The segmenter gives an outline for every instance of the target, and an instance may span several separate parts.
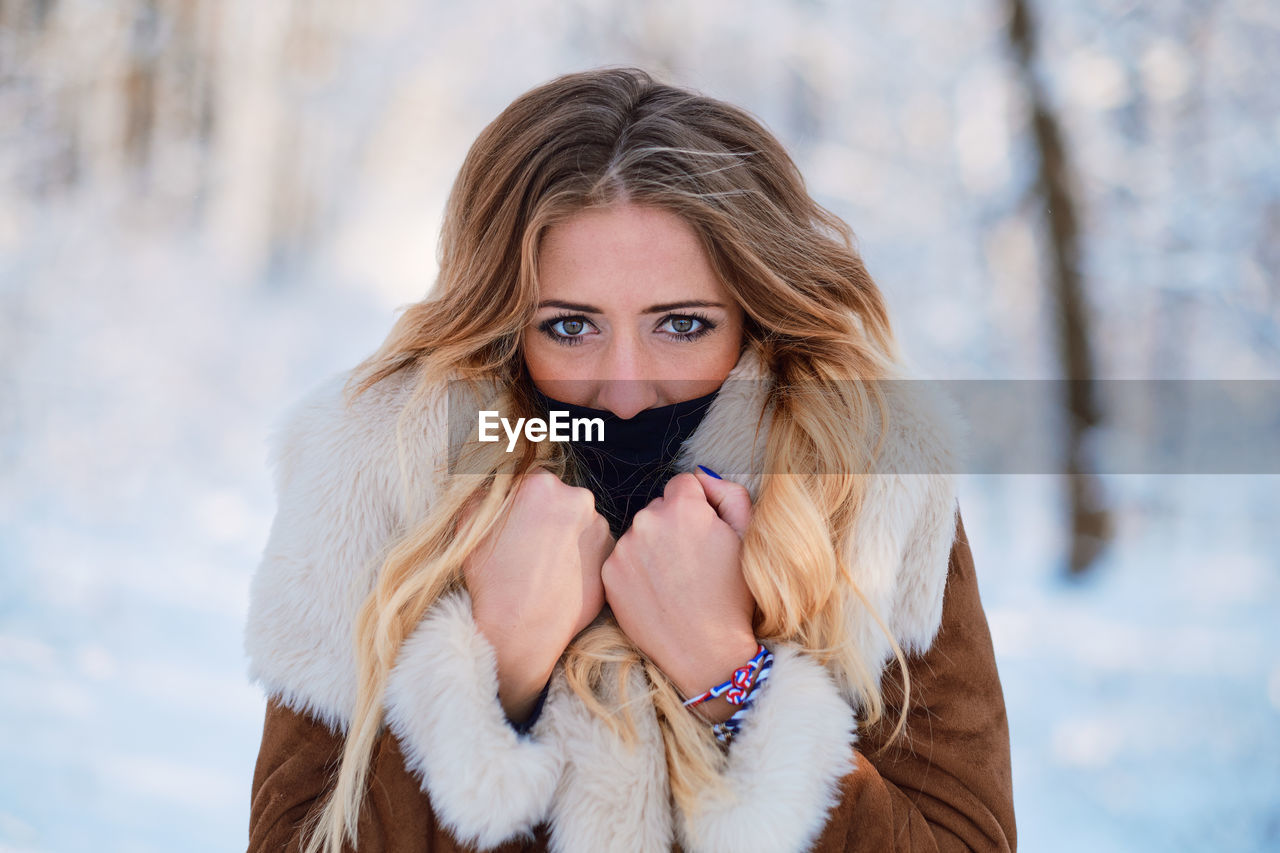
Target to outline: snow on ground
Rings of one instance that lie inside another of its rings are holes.
[[[240,638],[251,577],[275,507],[265,456],[265,433],[288,397],[375,347],[392,313],[367,297],[319,281],[306,298],[286,288],[258,293],[220,275],[217,257],[188,245],[123,246],[68,214],[23,260],[42,271],[37,283],[6,274],[5,312],[22,338],[17,360],[6,367],[1,407],[16,413],[16,431],[6,431],[0,481],[0,562],[5,592],[0,618],[0,731],[0,842],[35,850],[226,850],[244,846],[252,765],[261,731],[262,695],[247,682]]]

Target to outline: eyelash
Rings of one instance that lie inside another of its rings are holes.
[[[581,344],[585,335],[562,335],[552,329],[555,324],[565,320],[580,320],[588,325],[590,321],[583,315],[565,313],[549,318],[538,325],[538,330],[557,343],[566,346],[576,346]],[[679,314],[670,314],[663,318],[660,325],[674,319],[691,319],[702,323],[701,328],[690,332],[668,332],[669,336],[678,341],[686,342],[701,338],[716,328],[717,324],[705,315],[697,313],[683,313]]]

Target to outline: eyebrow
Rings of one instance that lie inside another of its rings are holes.
[[[640,312],[643,314],[652,314],[663,313],[680,309],[697,307],[726,308],[723,303],[705,300],[688,300],[679,302],[652,305]],[[546,300],[539,303],[538,308],[557,308],[597,314],[605,313],[601,308],[583,303],[576,303],[559,300]]]

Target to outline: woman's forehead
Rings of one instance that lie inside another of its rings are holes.
[[[550,228],[540,244],[539,273],[540,299],[582,302],[608,300],[616,308],[641,312],[652,306],[693,299],[729,304],[729,296],[713,270],[697,233],[680,216],[661,208],[625,203],[602,208],[589,208]]]

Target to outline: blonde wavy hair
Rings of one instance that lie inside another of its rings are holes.
[[[446,379],[497,381],[500,408],[522,417],[537,414],[521,352],[522,337],[538,306],[538,250],[546,229],[586,208],[627,201],[664,208],[682,217],[698,234],[718,276],[745,312],[744,336],[775,377],[768,394],[772,412],[753,520],[742,541],[741,568],[758,605],[757,635],[765,642],[794,643],[828,666],[858,703],[865,723],[876,723],[885,711],[878,672],[868,672],[848,633],[848,607],[866,606],[888,638],[909,690],[902,650],[863,596],[846,561],[861,502],[863,475],[872,471],[888,409],[876,382],[847,382],[883,378],[899,357],[883,297],[862,264],[848,226],[809,197],[798,169],[779,142],[750,114],[724,102],[661,83],[636,68],[614,68],[564,75],[519,97],[485,128],[470,149],[449,197],[439,245],[439,278],[428,298],[407,307],[378,351],[354,370],[347,388],[348,401],[395,373],[413,371],[417,400]],[[539,466],[571,479],[573,468],[560,444],[523,442],[516,454],[479,442],[466,447],[475,476],[450,476],[430,509],[390,550],[358,618],[355,641],[359,665],[358,696],[335,785],[311,824],[306,853],[341,853],[344,833],[354,843],[373,749],[382,727],[384,689],[402,643],[441,594],[462,584],[462,563],[506,514],[520,479]],[[695,793],[718,784],[725,757],[708,727],[688,712],[672,682],[636,649],[607,611],[568,645],[561,661],[570,689],[629,743],[636,741],[635,703],[652,701],[664,740],[672,796],[683,809],[693,809]],[[903,732],[907,707],[906,696],[890,741]],[[632,696],[634,683],[645,683],[649,696]]]

